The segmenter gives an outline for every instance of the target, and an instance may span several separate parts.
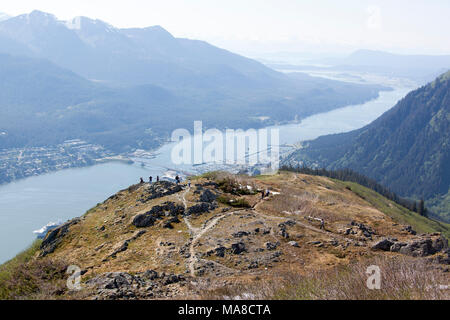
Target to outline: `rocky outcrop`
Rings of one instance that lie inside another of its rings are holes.
[[[154,199],[163,197],[168,196],[174,194],[183,190],[181,186],[171,182],[165,181],[160,181],[150,185],[146,191],[146,195],[139,199],[142,203],[144,203]]]
[[[202,202],[188,208],[186,214],[187,216],[192,215],[199,215],[208,212],[217,208],[217,205],[213,203]]]
[[[433,255],[437,253],[442,253],[448,256],[450,252],[448,240],[441,236],[442,235],[434,234],[432,235],[419,237],[412,240],[408,242],[400,242],[395,239],[383,239],[375,243],[372,247],[373,250],[380,250],[384,251],[397,252],[406,255],[414,257],[425,257]],[[442,261],[447,261],[444,257]]]
[[[345,229],[345,235],[358,235],[358,234],[365,237],[365,238],[372,239],[372,236],[377,234],[374,230],[362,223],[359,223],[353,220],[350,224],[350,228]]]
[[[166,202],[161,205],[154,206],[151,210],[141,214],[139,214],[133,217],[132,224],[137,227],[140,228],[153,226],[157,220],[170,216],[171,217],[175,217],[178,215],[184,215],[184,206],[180,204],[177,204],[173,202]]]
[[[372,247],[373,250],[390,251],[391,246],[394,245],[394,241],[393,241],[389,239],[383,239],[375,243]]]
[[[49,231],[42,242],[40,248],[41,251],[40,256],[43,257],[49,254],[54,252],[54,251],[60,243],[69,230],[70,227],[80,222],[81,218],[76,218],[65,223],[60,226]]]
[[[407,245],[400,248],[399,252],[403,254],[415,257],[423,257],[435,254],[436,253],[441,252],[448,249],[448,240],[441,237],[434,239],[428,238],[422,238],[409,242]]]
[[[243,242],[239,242],[237,243],[233,243],[231,247],[233,255],[234,254],[240,254],[245,252],[246,251],[246,247],[244,243]]]
[[[96,292],[93,299],[138,299],[159,298],[168,297],[179,294],[179,287],[184,285],[186,280],[183,276],[172,274],[160,274],[152,269],[144,272],[133,275],[125,272],[111,272],[102,274],[91,279],[86,282],[86,285]],[[168,286],[176,284],[178,288],[168,288]]]
[[[206,189],[206,190],[202,192],[199,198],[199,201],[202,202],[210,203],[214,202],[217,198],[217,195],[210,190],[208,189]]]

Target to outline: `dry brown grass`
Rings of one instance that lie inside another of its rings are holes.
[[[450,290],[442,289],[438,286],[449,284],[449,276],[441,271],[430,267],[426,261],[404,257],[391,258],[385,257],[377,257],[370,261],[355,263],[345,267],[338,267],[333,270],[312,272],[305,276],[287,272],[269,280],[262,280],[239,284],[229,287],[224,287],[205,293],[201,298],[206,299],[259,299],[304,300],[407,300],[411,299],[430,300],[450,300]],[[377,290],[368,289],[366,283],[368,277],[366,270],[369,265],[376,265],[380,267],[382,276],[381,289]]]
[[[394,220],[346,188],[346,184],[334,182],[325,178],[300,175],[284,174],[255,179],[244,176],[235,176],[225,173],[213,173],[207,175],[211,181],[225,181],[224,188],[233,187],[232,194],[217,190],[212,191],[224,197],[228,212],[220,202],[217,209],[199,216],[189,216],[190,224],[199,230],[219,214],[225,216],[198,238],[193,249],[202,259],[215,261],[231,270],[216,265],[217,269],[206,268],[205,275],[196,279],[213,280],[201,290],[192,290],[195,294],[200,291],[202,298],[219,298],[240,296],[244,298],[283,299],[448,299],[448,292],[432,286],[437,283],[449,284],[448,277],[431,269],[422,261],[399,258],[394,261],[391,253],[379,253],[390,258],[375,260],[375,254],[370,249],[371,242],[359,234],[346,236],[345,231],[352,221],[363,223],[377,232],[374,241],[383,236],[394,236],[401,241],[408,241],[413,236],[401,231],[402,225],[394,225]],[[159,272],[182,274],[188,270],[189,261],[184,254],[192,236],[183,220],[173,224],[174,229],[165,229],[160,222],[146,229],[146,233],[129,243],[128,249],[110,258],[115,247],[131,237],[137,229],[130,223],[134,216],[166,201],[181,203],[184,195],[188,206],[198,202],[199,194],[195,185],[188,191],[145,202],[139,200],[146,195],[146,185],[138,185],[122,191],[89,211],[78,224],[73,225],[54,252],[40,261],[33,262],[38,244],[4,268],[0,267],[0,297],[13,298],[84,298],[70,293],[59,294],[63,283],[61,272],[63,265],[54,265],[52,261],[63,261],[67,264],[74,264],[87,271],[83,276],[84,280],[104,272],[123,271],[133,273],[153,269]],[[382,268],[384,277],[382,290],[369,290],[365,287],[366,267],[370,264],[377,264]],[[210,254],[218,245],[230,248],[236,240],[245,242],[246,252],[239,255],[228,253],[223,258]],[[242,194],[240,189],[247,189],[247,184],[256,190],[270,189],[281,193],[261,200],[261,194]],[[287,226],[288,240],[280,232],[280,222],[289,220],[298,222]],[[276,249],[281,255],[271,259],[272,251],[267,249],[267,242],[279,243]],[[320,222],[313,219],[305,220],[309,216],[324,219],[326,231],[318,230]],[[244,230],[249,234],[238,239],[233,234]],[[231,209],[228,199],[243,200],[234,204],[237,208]],[[258,267],[249,269],[249,264],[254,261],[258,261]],[[208,179],[198,178],[195,183],[204,184]],[[223,286],[225,275],[232,285]],[[288,244],[292,240],[299,244],[294,247]],[[46,281],[51,274],[55,281]],[[350,245],[357,240],[359,245]],[[212,185],[205,188],[215,189]]]
[[[266,203],[261,206],[262,208],[266,207],[270,207],[270,209],[281,213],[285,211],[293,213],[297,212],[301,212],[303,214],[313,213],[317,205],[318,199],[318,195],[305,191],[301,193],[298,193],[298,190],[290,189],[286,189],[281,190],[281,194],[275,196],[271,199],[270,203]]]

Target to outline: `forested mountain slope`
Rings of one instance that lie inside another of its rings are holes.
[[[432,200],[447,194],[450,186],[450,72],[447,72],[432,82],[410,93],[393,108],[369,125],[361,129],[347,133],[321,137],[313,141],[306,143],[307,147],[300,150],[291,155],[287,161],[292,164],[301,162],[308,165],[316,165],[334,169],[341,168],[350,168],[371,177],[388,186],[401,195]],[[449,220],[449,210],[444,208],[441,201],[437,199],[435,210],[439,212]]]

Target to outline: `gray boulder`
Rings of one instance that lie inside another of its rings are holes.
[[[276,249],[278,245],[277,243],[268,242],[265,244],[267,249],[270,250],[274,250]]]
[[[220,246],[214,249],[216,256],[220,257],[224,257],[225,255],[226,248],[222,246]]]
[[[231,249],[233,254],[240,254],[246,251],[246,247],[244,243],[243,242],[239,242],[237,243],[233,243]]]
[[[383,239],[379,241],[372,246],[372,249],[375,250],[390,251],[391,246],[395,243],[389,239]]]
[[[248,236],[249,234],[248,232],[244,231],[239,231],[235,233],[233,233],[233,237],[237,238],[241,238],[245,236]]]
[[[390,248],[390,251],[393,252],[399,252],[401,248],[407,245],[407,243],[399,242],[394,243]]]
[[[299,244],[295,241],[291,241],[289,242],[288,243],[288,244],[294,247],[299,247]]]

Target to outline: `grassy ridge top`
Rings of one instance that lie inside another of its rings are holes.
[[[285,172],[270,176],[248,177],[215,172],[191,179],[191,186],[184,184],[178,186],[167,182],[137,184],[119,192],[77,218],[48,233],[42,244],[37,243],[29,250],[0,267],[0,293],[2,298],[79,299],[98,299],[207,298],[229,288],[247,288],[247,283],[272,283],[274,289],[280,275],[304,277],[316,282],[317,272],[336,274],[334,270],[361,270],[362,266],[377,259],[388,267],[392,260],[404,258],[408,253],[373,249],[374,244],[387,238],[406,245],[415,241],[428,241],[434,248],[442,242],[439,232],[448,237],[449,226],[424,218],[401,207],[373,191],[354,183],[344,182],[323,177]],[[67,265],[78,265],[82,271],[82,291],[70,292],[65,286]],[[440,260],[447,259],[441,251],[423,252],[424,259]],[[429,263],[408,264],[424,274]],[[423,289],[411,288],[411,297],[422,297]],[[286,296],[279,287],[271,293],[273,298]],[[313,298],[314,291],[302,293],[298,298]],[[350,272],[341,272],[337,281],[341,281]],[[419,233],[431,233],[423,236],[411,233],[411,227]],[[406,298],[393,292],[387,296]],[[261,193],[268,190],[270,194],[263,198]],[[417,251],[412,246],[413,261]],[[433,276],[440,274],[434,266]]]

